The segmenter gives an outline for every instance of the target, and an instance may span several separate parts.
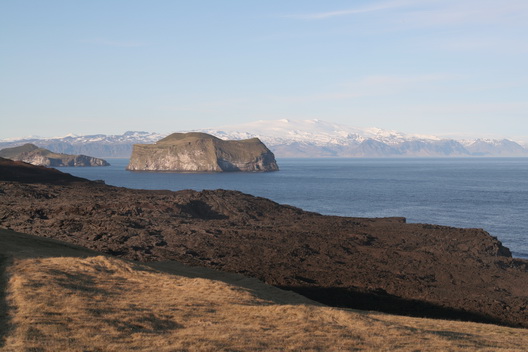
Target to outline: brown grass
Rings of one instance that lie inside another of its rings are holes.
[[[203,268],[190,268],[174,263],[157,264],[158,269],[78,250],[71,246],[62,249],[66,257],[60,257],[54,243],[38,256],[38,249],[28,250],[32,244],[31,237],[15,246],[4,245],[7,237],[5,232],[0,232],[0,248],[5,248],[13,260],[8,269],[7,304],[11,329],[7,332],[3,351],[243,351],[251,350],[264,351],[471,351],[523,351],[528,345],[528,334],[526,330],[481,324],[401,317],[377,313],[336,309],[316,304],[303,297],[265,285],[256,280],[232,274],[217,273]],[[25,242],[25,250],[17,252]]]

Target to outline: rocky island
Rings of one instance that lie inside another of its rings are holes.
[[[32,165],[52,167],[77,167],[100,166],[109,166],[110,164],[104,160],[97,158],[84,155],[75,155],[56,153],[44,148],[40,148],[33,144],[28,143],[17,147],[7,148],[0,150],[0,157],[17,161],[23,161]]]
[[[409,315],[493,323],[528,328],[528,261],[512,257],[508,249],[482,229],[465,229],[435,225],[406,223],[405,218],[362,218],[325,216],[235,191],[218,190],[202,191],[148,191],[109,186],[68,175],[57,170],[0,159],[0,227],[34,235],[61,240],[124,258],[146,262],[175,261],[189,265],[206,267],[256,278],[274,286],[291,290],[328,305]]]
[[[277,171],[278,167],[273,153],[257,138],[242,140],[223,140],[205,133],[190,132],[192,133],[174,133],[160,140],[154,144],[134,144],[132,155],[127,170],[134,171],[163,171],[186,172],[228,172],[235,171],[252,172]]]

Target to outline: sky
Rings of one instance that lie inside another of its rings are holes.
[[[528,0],[419,0],[323,1],[301,0],[282,1],[212,0],[179,1],[159,0],[64,0],[1,0],[0,5],[0,139],[36,135],[47,137],[74,134],[120,134],[130,130],[166,133],[177,131],[239,124],[259,120],[296,119],[317,119],[357,127],[375,127],[413,134],[457,136],[503,137],[528,141]]]

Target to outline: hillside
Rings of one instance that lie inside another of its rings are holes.
[[[212,172],[237,171],[250,172],[277,171],[278,167],[273,154],[258,138],[228,141],[203,133],[174,133],[153,144],[135,144],[133,150],[127,170],[136,171],[165,171],[188,172]]]
[[[32,182],[36,181],[53,184],[70,184],[76,182],[88,182],[88,180],[73,176],[67,173],[63,173],[53,168],[49,168],[42,166],[37,166],[20,161],[14,161],[0,157],[1,180],[5,181],[28,182]]]
[[[234,191],[156,191],[136,190],[77,180],[57,185],[38,175],[23,182],[4,181],[0,182],[0,226],[21,232],[58,239],[125,258],[147,262],[175,260],[186,264],[239,273],[256,278],[280,288],[288,289],[329,305],[417,316],[465,320],[528,327],[528,261],[510,257],[512,253],[497,240],[482,229],[464,229],[424,224],[407,224],[404,218],[361,218],[324,216]],[[0,180],[12,166],[0,164]]]
[[[443,351],[522,351],[528,343],[528,336],[524,330],[482,324],[402,317],[371,312],[337,309],[320,305],[303,297],[236,274],[227,274],[203,268],[187,267],[174,262],[156,263],[150,266],[122,260],[60,242],[0,229],[0,261],[2,273],[0,292],[0,351],[135,351],[229,351],[238,350],[271,351],[325,350],[390,351],[432,350]]]
[[[102,159],[92,157],[84,155],[75,155],[56,153],[44,148],[40,148],[32,144],[25,144],[18,147],[7,148],[0,150],[0,157],[17,161],[21,161],[40,166],[57,167],[64,167],[73,166],[77,167],[98,166],[107,166],[110,164]]]

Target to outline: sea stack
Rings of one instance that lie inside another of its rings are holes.
[[[273,153],[257,138],[242,140],[223,140],[208,134],[195,132],[189,133],[174,133],[160,140],[154,144],[137,144],[133,146],[132,156],[126,170],[135,171],[161,171],[184,172],[231,172],[235,171],[250,172],[278,171],[278,167]]]

